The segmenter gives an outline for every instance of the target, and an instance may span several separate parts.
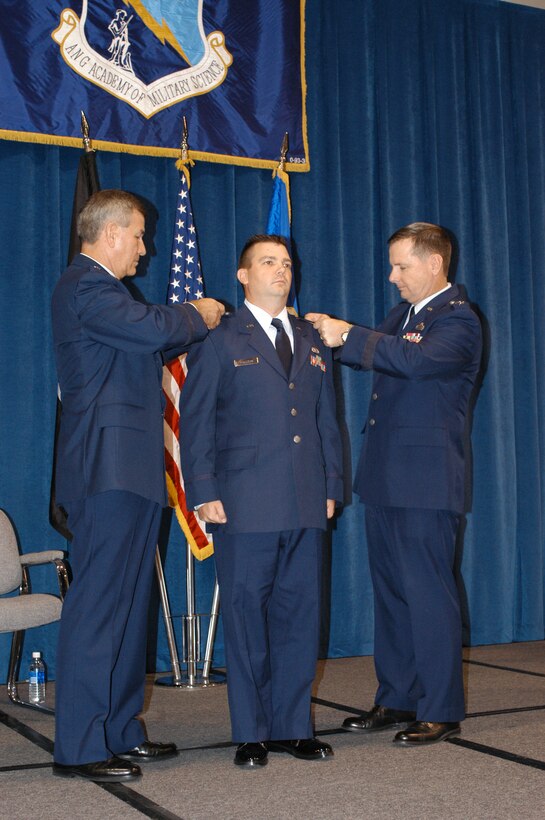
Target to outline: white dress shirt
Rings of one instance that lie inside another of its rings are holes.
[[[271,324],[272,318],[280,318],[290,341],[291,348],[293,354],[294,348],[293,330],[289,318],[286,306],[276,317],[272,317],[268,312],[246,300],[245,304],[270,339],[275,348],[275,344],[277,332],[276,328]]]

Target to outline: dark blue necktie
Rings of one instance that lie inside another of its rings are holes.
[[[279,318],[273,318],[271,324],[276,328],[276,336],[275,345],[278,355],[287,375],[289,375],[291,367],[292,355],[291,344],[282,322]]]

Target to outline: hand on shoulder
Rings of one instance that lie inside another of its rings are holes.
[[[222,316],[225,312],[225,306],[213,298],[203,298],[201,299],[190,302],[199,313],[209,329],[213,329],[219,325]]]
[[[304,316],[306,320],[312,322],[313,326],[318,332],[325,345],[329,347],[337,347],[342,345],[346,340],[348,333],[352,327],[352,325],[343,320],[330,317],[326,314],[314,313],[309,313]]]

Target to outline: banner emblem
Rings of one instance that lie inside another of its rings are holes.
[[[62,10],[59,26],[51,33],[66,64],[80,76],[131,106],[148,119],[158,112],[191,97],[208,93],[223,83],[233,59],[226,47],[223,33],[216,30],[205,36],[202,19],[202,0],[123,0],[131,9],[113,8],[110,15],[104,15],[104,4],[91,0],[82,0],[81,18],[70,8]],[[145,42],[150,32],[159,40],[165,51],[165,62],[161,61],[161,71],[168,65],[167,73],[158,73],[157,64],[151,66]]]

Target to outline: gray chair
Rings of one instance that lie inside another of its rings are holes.
[[[63,598],[68,588],[68,574],[63,552],[56,550],[20,554],[14,529],[7,515],[0,509],[0,595],[4,596],[19,588],[19,595],[0,598],[0,632],[13,632],[7,682],[8,694],[13,703],[51,714],[55,711],[42,704],[33,704],[18,696],[17,679],[25,630],[34,627],[54,622],[60,618]],[[31,592],[28,567],[49,563],[55,565],[61,598],[51,594]]]

